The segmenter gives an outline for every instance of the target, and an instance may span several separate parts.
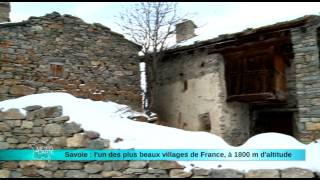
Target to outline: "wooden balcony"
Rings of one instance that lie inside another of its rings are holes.
[[[281,54],[277,53],[274,47],[272,47],[261,49],[256,49],[252,51],[245,50],[224,54],[225,64],[225,74],[227,90],[227,101],[231,102],[235,101],[253,104],[282,104],[286,102],[286,92],[285,61]]]

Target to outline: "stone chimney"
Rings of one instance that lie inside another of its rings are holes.
[[[10,8],[10,3],[8,2],[0,2],[0,23],[6,22],[10,22],[10,16],[9,18]]]
[[[197,28],[197,26],[192,22],[194,21],[188,20],[184,20],[183,22],[176,24],[176,42],[178,43],[185,40],[189,39],[195,36],[195,28]]]

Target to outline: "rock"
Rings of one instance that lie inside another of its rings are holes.
[[[72,123],[68,123],[64,124],[64,133],[68,136],[72,136],[72,135],[80,132],[84,130],[81,127],[81,125],[74,122],[70,122]]]
[[[210,178],[207,176],[193,176],[190,178]]]
[[[28,167],[22,168],[22,172],[21,170],[22,175],[30,177],[34,177],[39,176],[37,172],[37,171],[36,167],[31,166],[33,167]]]
[[[117,177],[114,178],[124,178],[128,179],[129,178],[137,178],[137,175],[133,174],[129,174],[131,175],[124,175]]]
[[[9,147],[9,143],[7,142],[0,142],[0,149],[8,149]]]
[[[18,168],[18,163],[14,161],[6,161],[8,162],[4,162],[1,167],[3,168],[1,169],[5,169],[14,170]]]
[[[0,178],[9,178],[10,176],[10,171],[8,170],[2,170],[4,169],[0,170]]]
[[[288,169],[281,170],[281,177],[284,178],[314,178],[315,176],[315,174],[311,171],[306,169],[296,168],[286,168]]]
[[[31,129],[33,126],[34,125],[32,121],[23,121],[22,124],[21,128],[27,129]]]
[[[21,178],[22,176],[21,172],[13,171],[11,171],[11,177],[9,178]]]
[[[25,136],[17,136],[18,141],[21,143],[26,143],[29,139],[29,137]]]
[[[134,116],[135,121],[142,122],[148,122],[148,118],[144,116],[136,116],[135,118]]]
[[[41,127],[33,127],[32,130],[33,133],[36,134],[43,134],[43,128]]]
[[[77,170],[70,170],[69,172],[68,170],[65,176],[67,178],[87,178],[88,176],[88,174],[84,172]]]
[[[60,125],[56,124],[47,124],[44,128],[44,134],[47,136],[53,136],[57,137],[58,136],[62,136],[63,134],[63,129]]]
[[[121,172],[117,171],[104,171],[100,174],[105,178],[115,177],[119,177],[123,175]]]
[[[67,140],[66,142],[67,138],[65,137],[54,137],[56,138],[52,138],[52,141],[51,139],[50,144],[56,146],[61,147],[65,147],[67,144]]]
[[[149,167],[148,172],[150,174],[167,174],[166,170],[158,169],[150,169]]]
[[[19,109],[11,108],[13,109],[9,109],[1,114],[3,114],[3,119],[6,120],[14,120],[25,119],[26,117],[25,115],[21,113]]]
[[[123,173],[124,174],[140,174],[138,175],[143,174],[147,172],[147,169],[139,169],[130,168],[126,169]]]
[[[12,128],[15,128],[15,121],[17,120],[7,120],[3,121],[0,121],[6,124]],[[21,120],[20,119],[20,121],[21,121]]]
[[[30,145],[28,144],[18,144],[16,148],[19,149],[30,148]]]
[[[280,178],[280,175],[278,170],[268,169],[262,169],[260,170],[251,170],[247,173],[245,174],[245,178]]]
[[[91,149],[104,149],[105,145],[103,140],[92,140],[88,142],[88,148]]]
[[[52,178],[53,173],[50,171],[46,171],[42,169],[39,169],[37,173],[43,177],[48,178]]]
[[[54,118],[62,116],[62,106],[55,106],[51,107],[46,107],[33,111],[27,113],[27,120],[41,119],[46,118]]]
[[[36,137],[33,137],[28,139],[27,143],[32,144],[38,144],[40,140],[40,139]],[[34,146],[34,148],[35,148],[35,147]]]
[[[192,174],[193,172],[194,176],[208,176],[210,174],[210,170],[206,169],[198,168],[194,168],[196,169],[192,169]]]
[[[55,178],[63,178],[65,174],[63,170],[59,170],[55,172],[54,171],[53,176]]]
[[[97,164],[86,164],[84,167],[84,171],[90,174],[92,174],[100,172],[103,170],[103,165]]]
[[[88,178],[103,178],[103,176],[99,174],[90,174]]]
[[[69,138],[67,138],[67,147],[76,147],[74,148],[81,147],[86,147],[87,145],[87,137],[83,134],[75,134],[73,137]]]
[[[3,122],[0,122],[0,132],[9,132],[11,129],[11,127],[7,124]]]
[[[58,170],[58,169],[60,165],[58,161],[48,161],[46,164],[45,170],[54,171]]]
[[[6,136],[4,135],[0,135],[0,142],[4,142],[6,138]]]
[[[128,168],[129,164],[128,161],[114,161],[113,160],[112,165],[113,170],[117,171],[122,170]]]
[[[16,139],[14,138],[13,138],[7,138],[7,140],[6,141],[11,144],[16,144],[20,142]]]
[[[27,111],[32,111],[37,110],[43,107],[38,105],[34,105],[32,106],[28,106],[24,108],[23,109]]]
[[[17,127],[20,127],[22,124],[22,120],[15,120],[14,124],[16,128]]]
[[[158,177],[152,174],[143,174],[138,177],[140,178],[156,178]]]
[[[41,168],[45,168],[46,166],[46,162],[44,161],[21,161],[20,160],[19,165],[21,168],[29,167],[33,166],[31,167]]]
[[[62,163],[59,167],[59,169],[66,170],[79,170],[83,168],[83,164],[79,162],[66,162]]]
[[[306,122],[305,127],[306,130],[309,131],[319,131],[320,129],[320,123]]]
[[[129,163],[129,167],[132,168],[141,169],[147,166],[148,162],[146,161],[130,161]]]
[[[50,118],[46,118],[46,120],[50,123],[63,123],[71,119],[70,118],[69,116],[61,116],[63,117]]]
[[[92,131],[85,131],[86,136],[90,139],[96,139],[100,137],[100,134],[98,132]]]
[[[11,87],[10,90],[10,94],[17,95],[22,95],[22,96],[34,94],[36,91],[36,89],[28,86],[20,85],[15,85]]]
[[[150,161],[149,166],[150,168],[157,169],[182,169],[185,167],[183,166],[178,164],[177,162],[173,161]]]
[[[230,169],[216,169],[212,170],[209,174],[209,177],[214,178],[243,178],[243,174],[240,172],[236,170]]]
[[[34,122],[34,126],[42,126],[47,124],[46,120],[42,119],[37,119],[32,122]]]
[[[9,87],[8,86],[0,85],[0,94],[5,94],[9,92]]]
[[[103,165],[104,167],[102,168],[106,171],[112,171],[113,170],[112,167],[112,162],[104,162]]]
[[[169,175],[171,178],[187,178],[191,176],[193,174],[190,172],[186,172],[181,169],[171,169]]]

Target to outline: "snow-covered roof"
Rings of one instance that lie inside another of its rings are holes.
[[[293,20],[281,22],[270,25],[264,26],[257,28],[248,28],[245,30],[240,32],[229,34],[224,34],[217,36],[219,37],[214,37],[209,33],[205,33],[197,35],[194,37],[181,42],[174,45],[168,48],[167,52],[169,53],[170,52],[183,50],[200,47],[210,44],[214,44],[227,42],[231,40],[236,41],[239,37],[251,35],[257,33],[263,33],[275,31],[280,30],[289,29],[305,25],[306,23],[315,19],[318,20],[320,19],[320,16],[314,15],[307,15]]]

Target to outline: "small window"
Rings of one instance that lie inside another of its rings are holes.
[[[200,127],[199,125],[199,130],[201,131],[205,131],[210,132],[211,130],[211,125],[210,116],[209,112],[205,112],[207,113],[200,114],[198,115],[199,123]]]
[[[55,77],[63,77],[63,70],[64,72],[63,68],[63,64],[57,63],[54,63],[50,64],[50,76]]]
[[[187,91],[188,87],[188,81],[186,80],[182,83],[184,84],[183,91],[183,92]]]

